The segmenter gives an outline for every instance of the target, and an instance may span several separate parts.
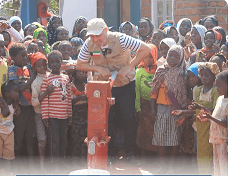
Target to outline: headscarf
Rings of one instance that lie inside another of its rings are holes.
[[[221,43],[220,44],[220,48],[226,41],[226,34],[224,30],[221,26],[215,26],[213,29],[220,33],[222,37]]]
[[[165,30],[163,29],[166,27],[171,26],[175,26],[176,28],[176,25],[173,21],[169,20],[167,20],[163,22],[159,27],[159,29]]]
[[[162,42],[166,44],[169,48],[173,45],[176,45],[176,43],[174,39],[172,38],[165,38],[161,40],[160,43],[161,45]]]
[[[169,34],[171,29],[174,28],[177,32],[178,33],[179,33],[176,28],[175,26],[167,26],[169,27],[165,27],[163,31],[164,31],[166,35],[166,39],[167,38]]]
[[[147,44],[150,48],[151,46],[152,51],[151,49],[151,54],[153,58],[154,61],[152,65],[150,66],[146,65],[146,63],[144,61],[143,59],[138,66],[138,68],[144,68],[146,72],[151,73],[149,74],[154,74],[157,68],[157,62],[158,54],[158,50],[156,46],[152,44]]]
[[[139,28],[140,22],[144,20],[148,22],[150,27],[150,31],[148,35],[146,36],[141,36],[139,33],[139,37],[142,38],[143,41],[147,43],[148,42],[151,40],[152,35],[154,27],[150,19],[146,18],[147,17],[142,17],[139,22],[138,25],[138,30]]]
[[[85,43],[84,42],[81,38],[77,37],[73,37],[70,41],[70,43],[75,42],[80,46],[81,46]],[[76,54],[72,56],[73,61],[74,60],[77,60],[78,56],[78,54]]]
[[[37,44],[36,39],[33,39],[26,41],[24,44],[27,48],[28,46],[31,42],[33,42]]]
[[[73,28],[72,35],[73,36],[81,37],[80,36],[78,29],[77,31],[76,24],[80,19],[87,23],[88,23],[87,18],[86,18],[83,16],[79,16],[75,21]]]
[[[214,15],[210,15],[212,16],[208,16],[204,18],[200,21],[200,24],[204,26],[205,22],[211,22],[216,26],[218,26],[218,21],[216,16]]]
[[[207,30],[203,25],[195,25],[192,27],[191,31],[193,28],[194,27],[195,27],[199,34],[201,38],[202,47],[205,47],[204,41],[205,33]]]
[[[17,16],[12,16],[9,21],[9,25],[12,27],[13,26],[11,26],[13,22],[17,20],[20,21],[21,25],[21,29],[20,29],[19,33],[23,40],[24,36],[24,32],[22,28],[22,20]],[[17,30],[17,32],[18,32],[18,31]]]
[[[34,39],[38,39],[39,32],[41,32],[41,31],[46,35],[47,41],[48,39],[48,38],[46,30],[43,29],[43,28],[39,28],[35,30],[34,33],[33,37]],[[44,45],[47,55],[50,51],[50,48],[47,43],[45,44]]]
[[[4,43],[4,37],[1,33],[0,35],[0,41],[3,41]]]
[[[43,3],[40,3],[38,6],[38,17],[44,18],[49,17],[50,17],[53,15],[49,12],[48,12],[47,8],[45,13],[43,13],[41,12],[41,8],[47,5]]]
[[[186,83],[187,83],[186,66],[184,48],[179,45],[172,45],[169,50],[168,53],[172,51],[176,51],[179,55],[180,56],[180,60],[178,64],[177,65],[173,67],[169,66],[167,62],[165,64],[163,68],[159,67],[156,71],[153,80],[153,86],[151,91],[151,95],[152,94],[157,91],[160,87],[160,85],[164,82],[168,92],[170,92],[174,93],[175,97],[178,101],[179,103],[182,107],[186,105],[187,99],[187,94]]]
[[[55,42],[54,39],[55,32],[52,26],[55,19],[55,18],[59,18],[61,22],[62,27],[63,26],[63,22],[61,16],[54,15],[52,16],[51,17],[48,23],[47,28],[48,43],[50,45],[51,45]]]
[[[205,57],[208,62],[209,60],[215,53],[215,52],[214,50],[209,48],[205,46],[205,47],[202,48],[201,51],[204,55],[205,53]],[[213,33],[215,37],[215,43],[220,44],[222,40],[222,37],[220,33],[212,29],[208,30],[207,30],[205,34],[206,36],[206,33],[210,32],[214,32]]]
[[[27,36],[26,33],[29,27],[33,26],[37,28],[39,28],[37,26],[31,23],[32,24],[27,24],[24,28],[24,36],[26,37]]]
[[[39,60],[39,59],[43,59],[46,60],[47,63],[47,58],[46,57],[43,53],[39,52],[35,52],[37,53],[30,54],[28,55],[30,59],[32,67],[33,65],[34,67],[35,62]]]
[[[187,75],[190,70],[195,76],[197,76],[200,80],[198,69],[200,63],[203,63],[201,62],[195,62],[197,63],[193,63],[187,70]]]
[[[38,27],[36,28],[42,28],[41,24],[37,22],[32,22],[34,23],[30,23],[32,24],[36,26]]]
[[[132,26],[133,30],[133,35],[135,31],[135,25],[133,25],[130,21],[126,21],[122,23],[119,27],[119,32],[123,33],[122,32],[122,30],[125,24],[130,24]]]
[[[211,69],[210,70],[215,76],[220,72],[218,64],[213,62],[203,62],[199,64],[198,70],[199,74],[199,77],[201,77],[201,70],[207,68]]]
[[[189,21],[191,25],[191,27],[190,32],[191,30],[193,25],[191,20],[188,18],[183,18],[179,20],[177,24],[177,29],[179,37],[179,39],[178,44],[182,44],[180,43],[184,40],[185,36],[182,36],[180,33],[179,29],[183,21]]]

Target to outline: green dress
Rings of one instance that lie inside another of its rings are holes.
[[[213,157],[213,148],[211,143],[209,143],[209,142],[210,122],[206,122],[202,123],[196,119],[197,135],[197,154],[198,170],[199,174],[212,174],[213,165],[212,167],[213,161],[212,162]],[[211,108],[214,109],[216,104],[217,99],[219,96],[217,90],[215,86],[213,86],[211,90],[205,94],[203,94],[203,86],[202,86],[195,88],[195,103],[197,103],[207,108]],[[196,115],[198,115],[200,110],[196,110]],[[211,100],[205,100],[206,98]]]
[[[150,103],[151,97],[150,93],[152,85],[152,80],[154,76],[154,74],[149,74],[151,73],[146,72],[144,68],[139,68],[136,73],[136,92],[135,107],[137,112],[141,111],[142,115],[138,120],[137,138],[136,141],[137,146],[141,148],[146,150],[157,151],[157,147],[153,145],[152,144],[152,139],[154,131],[154,124],[155,120],[150,117]]]

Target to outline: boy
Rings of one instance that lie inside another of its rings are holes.
[[[36,76],[36,72],[31,72],[30,76],[30,71],[26,66],[28,62],[28,58],[26,48],[22,43],[13,43],[9,49],[9,53],[14,62],[14,65],[10,66],[8,69],[8,74],[9,80],[14,80],[14,82],[18,84],[19,96],[19,101],[21,112],[18,118],[14,119],[15,130],[14,128],[15,136],[15,144],[14,149],[15,147],[15,154],[17,158],[20,154],[20,151],[22,147],[23,143],[23,139],[25,136],[26,140],[27,148],[27,152],[30,157],[30,164],[33,164],[34,146],[35,123],[34,118],[34,110],[31,104],[31,95],[30,86]],[[17,160],[19,165],[20,160]]]
[[[1,87],[3,97],[6,102],[8,107],[10,111],[10,113],[8,117],[3,117],[3,116],[0,109],[0,162],[0,170],[3,169],[7,172],[10,172],[10,161],[14,159],[15,158],[14,151],[14,134],[13,127],[14,129],[13,118],[14,110],[12,105],[13,101],[17,101],[19,99],[19,95],[17,87],[17,83],[16,85],[13,80],[8,82],[4,83]],[[18,116],[20,112],[19,108],[18,111],[16,115]],[[1,106],[0,104],[1,108],[3,108],[2,104]]]
[[[64,160],[67,143],[67,126],[72,123],[72,113],[71,90],[71,86],[69,78],[67,75],[61,73],[62,55],[58,50],[54,50],[48,54],[48,66],[51,70],[51,73],[47,75],[43,78],[43,81],[41,89],[42,92],[45,92],[48,86],[52,84],[54,87],[54,92],[42,100],[41,106],[42,116],[43,121],[46,127],[50,127],[50,132],[52,147],[51,145],[51,150],[53,162],[58,168],[60,161]]]

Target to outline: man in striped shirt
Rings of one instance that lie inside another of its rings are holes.
[[[118,75],[113,85],[112,92],[112,96],[115,97],[115,105],[110,108],[109,119],[109,134],[112,138],[109,144],[109,155],[116,155],[114,143],[115,129],[123,126],[124,130],[124,146],[127,156],[131,161],[136,161],[135,152],[134,153],[137,122],[135,116],[135,71],[134,67],[151,52],[151,49],[143,42],[139,40],[118,32],[110,32],[106,24],[102,18],[94,18],[87,23],[87,34],[88,38],[83,45],[79,54],[77,62],[77,69],[85,71],[94,71],[94,80],[98,81],[109,80],[112,71],[118,71]],[[131,51],[138,53],[135,58],[131,60]],[[90,57],[93,63],[92,66],[89,61]],[[134,165],[138,163],[135,162]]]

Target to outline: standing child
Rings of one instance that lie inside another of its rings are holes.
[[[72,37],[81,37],[81,34],[80,33],[82,29],[87,28],[87,24],[88,22],[86,18],[82,16],[79,16],[75,21],[72,33]]]
[[[218,92],[220,96],[218,97],[216,105],[212,114],[211,116],[208,112],[202,111],[202,112],[198,118],[204,120],[205,118],[209,119],[211,123],[210,126],[210,135],[209,142],[212,143],[213,147],[213,154],[214,172],[214,176],[227,176],[228,174],[228,71],[226,70],[218,74],[216,78],[216,85]]]
[[[196,115],[198,115],[200,109],[204,109],[206,108],[210,110],[212,112],[215,107],[218,96],[219,96],[216,88],[214,85],[215,77],[219,72],[219,68],[217,64],[215,63],[210,62],[206,62],[200,64],[198,69],[200,78],[203,85],[194,89],[194,90],[193,94],[195,103],[191,103],[193,104],[188,107],[190,110],[196,110]],[[198,119],[196,119],[197,135],[197,154],[198,170],[199,174],[212,174],[212,154],[213,150],[212,145],[209,141],[209,132],[210,122],[201,123]]]
[[[19,97],[18,89],[17,88],[17,84],[14,83],[14,81],[10,81],[5,83],[1,86],[1,89],[3,97],[7,104],[9,109],[10,109],[10,113],[7,117],[3,117],[1,110],[3,107],[2,103],[0,106],[1,107],[0,112],[0,164],[0,170],[3,169],[8,173],[9,172],[10,174],[11,168],[10,161],[14,159],[15,158],[14,151],[14,133],[13,128],[14,130],[13,117],[14,112],[13,105],[13,101],[18,101]],[[20,110],[18,108],[18,110],[17,115],[19,115]]]
[[[155,31],[154,32],[152,36],[152,40],[151,43],[155,45],[157,47],[158,51],[159,54],[160,50],[160,46],[159,46],[161,41],[166,37],[166,35],[163,30],[159,29],[158,29]],[[162,57],[160,56],[162,55],[158,54],[158,58]]]
[[[54,88],[54,92],[47,96],[43,99],[41,104],[42,118],[45,126],[50,128],[51,144],[51,149],[50,149],[52,156],[53,162],[55,167],[57,167],[64,162],[66,148],[67,146],[67,128],[72,122],[72,111],[71,90],[71,86],[70,81],[68,76],[61,73],[62,55],[60,52],[55,50],[48,54],[48,66],[51,70],[51,73],[47,75],[43,78],[43,81],[41,89],[42,93],[46,92],[48,86],[53,84]],[[63,167],[63,165],[60,166]]]
[[[14,62],[14,64],[8,68],[8,76],[9,80],[13,80],[18,83],[19,96],[20,96],[19,100],[21,112],[18,118],[14,119],[15,130],[14,128],[15,144],[15,154],[18,158],[21,153],[21,149],[23,145],[23,140],[25,136],[26,139],[27,153],[28,153],[30,160],[30,164],[33,164],[34,146],[35,123],[34,118],[35,113],[32,105],[31,104],[31,98],[32,96],[30,87],[33,81],[36,77],[36,72],[34,72],[34,71],[30,73],[30,71],[26,66],[28,62],[28,58],[27,53],[25,46],[21,43],[15,43],[9,48],[9,53]],[[17,160],[19,165],[20,163],[19,159]]]
[[[171,155],[173,159],[176,154],[177,150],[177,146],[179,145],[181,138],[181,128],[174,125],[178,118],[178,116],[172,116],[171,112],[175,109],[181,109],[186,106],[187,100],[187,92],[186,85],[187,81],[186,68],[186,64],[185,59],[184,50],[181,46],[177,45],[172,45],[169,50],[167,56],[167,62],[163,68],[158,68],[153,79],[153,86],[151,92],[151,118],[155,119],[153,139],[152,140],[152,144],[158,146],[160,158],[159,158],[161,163],[166,153],[166,148],[170,146]],[[155,109],[155,105],[158,107]]]
[[[82,46],[84,42],[81,38],[76,37],[72,37],[74,38],[71,38],[70,42],[72,46],[72,58],[73,60],[77,60],[78,59],[78,55],[80,52]]]
[[[47,42],[48,39],[46,30],[43,29],[43,28],[39,28],[35,30],[34,33],[33,38],[35,39],[39,39],[43,42],[46,52],[47,55],[50,51],[50,47]]]
[[[72,98],[73,110],[72,123],[70,127],[69,125],[68,132],[68,151],[73,158],[86,159],[87,147],[85,143],[84,144],[84,140],[87,136],[87,121],[88,105],[86,91],[84,81],[87,77],[87,73],[83,71],[76,69],[74,75],[74,80],[72,83]]]
[[[141,40],[147,43],[151,42],[152,35],[154,27],[151,21],[147,18],[143,17],[144,18],[141,18],[138,24],[138,28],[139,36],[140,40]]]
[[[33,69],[37,72],[37,74],[36,78],[31,85],[32,91],[32,97],[31,102],[35,112],[35,118],[36,132],[38,141],[38,145],[40,161],[40,167],[43,171],[44,165],[44,154],[46,143],[46,134],[45,127],[42,121],[41,108],[41,103],[44,98],[49,94],[53,92],[54,88],[52,85],[49,85],[44,93],[42,95],[41,88],[42,82],[45,75],[46,75],[47,69],[47,60],[46,56],[42,53],[40,52],[36,52],[36,53],[29,55]]]

